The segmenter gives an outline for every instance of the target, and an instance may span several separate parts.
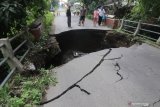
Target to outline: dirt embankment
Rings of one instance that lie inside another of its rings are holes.
[[[51,37],[46,41],[45,45],[46,44],[45,46],[41,47],[34,47],[31,51],[27,58],[27,61],[28,59],[29,63],[33,63],[33,64],[35,67],[35,69],[46,68],[50,67],[46,64],[49,62],[59,53],[61,52],[61,50],[57,41],[55,37]],[[27,66],[28,68],[28,63]]]
[[[105,37],[104,38],[104,42],[103,40],[104,45],[109,46],[111,48],[125,47],[129,47],[135,43],[136,41],[132,38],[134,37],[129,36],[126,34],[118,32],[112,31],[108,31],[110,32],[107,32]]]

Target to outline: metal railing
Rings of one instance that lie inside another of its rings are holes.
[[[137,35],[148,39],[153,41],[157,43],[158,44],[160,44],[160,30],[158,31],[154,31],[149,29],[143,28],[141,27],[144,26],[156,27],[160,29],[160,25],[151,24],[147,23],[144,23],[140,21],[139,22],[135,21],[121,19],[121,24],[119,29],[126,32],[133,34],[135,37]],[[139,32],[142,31],[146,33],[155,34],[157,37],[157,39],[144,35]],[[132,26],[135,25],[137,26]]]
[[[24,35],[27,36],[29,35],[28,30],[24,31],[22,31],[18,34],[15,36],[11,38],[4,38],[0,39],[0,49],[2,53],[3,57],[1,61],[0,62],[0,67],[1,67],[5,64],[9,65],[9,69],[8,74],[5,78],[0,85],[0,88],[2,88],[12,75],[17,71],[17,72],[21,72],[23,71],[23,67],[22,63],[21,63],[27,54],[29,53],[30,49],[31,48],[26,49],[26,50],[20,58],[21,59],[16,58],[16,52],[22,48],[20,47],[23,47],[27,42],[27,40],[22,41],[14,50],[12,49],[11,42],[12,42],[19,37],[24,36]],[[4,72],[6,72],[5,70]]]

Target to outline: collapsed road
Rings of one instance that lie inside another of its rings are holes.
[[[56,75],[58,80],[58,84],[54,87],[50,86],[47,92],[46,97],[47,101],[51,100],[51,99],[55,98],[64,92],[65,94],[59,97],[55,100],[45,104],[44,107],[160,107],[160,84],[159,86],[160,78],[160,50],[144,43],[140,45],[139,44],[135,44],[129,47],[122,47],[112,48],[112,51],[105,57],[103,61],[94,71],[94,72],[89,75],[84,79],[76,84],[75,83],[85,76],[89,71],[93,70],[95,66],[99,64],[100,59],[105,55],[105,53],[109,51],[109,49],[104,49],[91,52],[76,58],[66,63],[53,69],[52,72],[56,72]],[[70,91],[65,92],[68,87],[72,87]],[[73,83],[75,88],[72,89]]]

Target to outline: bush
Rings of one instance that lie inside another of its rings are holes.
[[[148,20],[152,17],[156,17],[155,18],[159,17],[160,13],[159,15],[160,11],[160,0],[151,0],[153,1],[147,0],[138,0],[131,13],[131,15],[132,19],[137,20],[141,19],[142,20]]]
[[[33,1],[31,0],[27,1],[21,0],[1,0],[0,3],[0,25],[3,25],[1,26],[0,27],[0,33],[1,37],[14,36],[15,32],[16,32],[22,29],[23,27],[28,25],[32,23],[35,19],[44,15],[46,10],[48,11],[49,9],[49,1],[43,0],[37,0]]]
[[[53,16],[52,12],[46,12],[44,16],[45,20],[44,18],[44,22],[46,26],[51,26],[52,24],[53,18],[54,20],[54,14]]]
[[[8,85],[6,84],[0,91],[0,103],[2,107],[4,106],[5,107],[32,107],[40,103],[45,93],[45,90],[49,84],[55,85],[57,82],[56,77],[55,79],[54,75],[51,75],[51,72],[49,70],[41,69],[39,75],[32,76],[30,77],[26,77],[19,74],[16,75],[11,83],[13,83]]]
[[[89,15],[88,13],[87,18],[92,20],[93,18],[93,17],[90,13]]]

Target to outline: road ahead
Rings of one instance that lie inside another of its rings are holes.
[[[51,29],[50,35],[51,34],[56,34],[66,31],[70,30],[83,29],[96,29],[107,30],[111,30],[111,29],[105,26],[98,26],[94,27],[93,24],[94,23],[90,20],[86,18],[85,21],[85,22],[84,26],[78,26],[79,18],[79,16],[75,16],[72,14],[71,20],[71,24],[72,28],[68,28],[67,23],[67,19],[66,14],[64,9],[61,9],[60,14],[59,16],[56,16],[54,21],[53,24],[54,25]]]

